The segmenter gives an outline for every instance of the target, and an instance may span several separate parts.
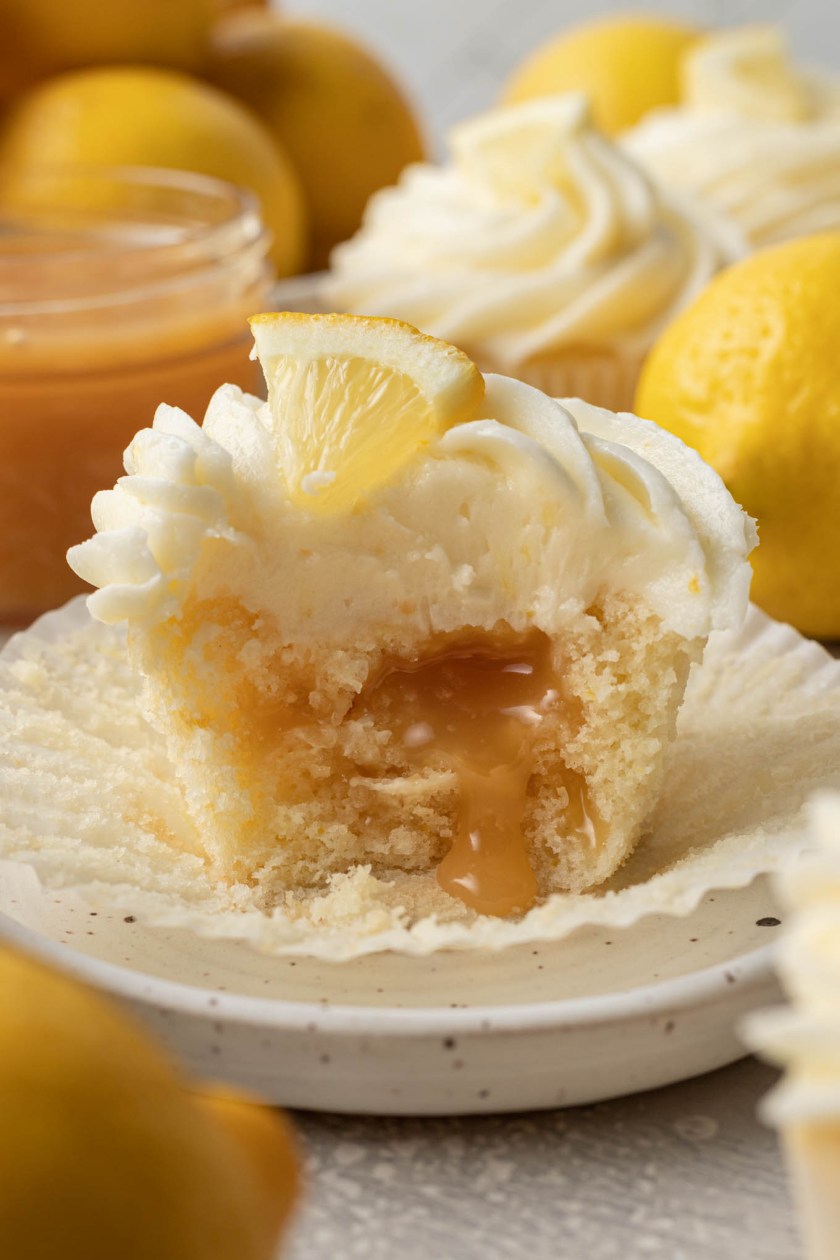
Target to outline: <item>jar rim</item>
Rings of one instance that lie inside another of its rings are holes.
[[[73,165],[34,167],[12,202],[0,200],[0,318],[59,314],[163,298],[171,291],[203,283],[209,273],[242,267],[265,268],[271,236],[261,219],[258,200],[250,191],[212,176],[158,167]],[[98,188],[100,196],[87,203],[82,191]],[[76,191],[76,197],[55,196],[62,189]]]

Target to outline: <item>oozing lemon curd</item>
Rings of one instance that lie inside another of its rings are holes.
[[[0,207],[0,620],[19,624],[86,588],[65,564],[66,549],[89,531],[91,497],[120,474],[123,450],[164,400],[189,412],[202,412],[216,388],[227,380],[252,391],[258,388],[258,367],[250,361],[245,316],[266,299],[270,277],[265,257],[267,238],[249,198],[217,181],[171,173],[134,171],[52,179],[23,207]]]
[[[417,661],[387,661],[353,708],[356,717],[372,706],[385,717],[408,760],[420,766],[445,765],[455,772],[458,788],[457,826],[452,846],[437,869],[437,881],[443,889],[479,913],[504,916],[528,910],[537,899],[537,880],[529,858],[524,830],[527,790],[534,768],[535,737],[547,716],[564,702],[562,683],[553,664],[550,639],[537,630],[518,642],[477,637],[434,651]],[[588,803],[583,777],[568,769],[563,784],[568,792],[571,827],[590,844],[598,843],[598,826]]]

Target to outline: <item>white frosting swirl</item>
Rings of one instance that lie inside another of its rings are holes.
[[[203,428],[172,407],[159,407],[152,428],[139,432],[126,453],[127,477],[93,499],[96,536],[68,553],[71,566],[99,589],[88,601],[98,619],[151,624],[178,615],[188,598],[233,598],[256,615],[274,617],[286,643],[377,643],[384,629],[414,632],[418,637],[506,620],[514,629],[535,625],[552,634],[583,613],[602,592],[637,593],[668,628],[690,639],[741,620],[746,606],[750,570],[744,558],[755,538],[752,524],[733,501],[716,474],[676,438],[633,416],[617,416],[576,401],[564,405],[517,381],[489,375],[482,418],[451,428],[350,514],[311,514],[291,504],[277,470],[278,455],[265,404],[225,385],[211,401]]]
[[[452,159],[448,166],[415,165],[407,169],[396,187],[380,191],[370,201],[360,233],[334,251],[323,297],[335,309],[399,317],[467,349],[474,357],[513,372],[530,360],[572,347],[645,353],[663,325],[740,249],[740,240],[710,219],[705,223],[654,188],[636,165],[591,126],[585,99],[577,95],[540,100],[489,113],[457,128],[450,136]]]
[[[772,27],[750,27],[711,36],[687,53],[684,65],[685,98],[680,107],[656,111],[622,139],[628,153],[653,173],[664,186],[694,193],[736,222],[751,244],[757,247],[840,226],[840,84],[792,66],[781,32]]]
[[[787,873],[783,884],[779,881],[779,894],[794,912],[778,953],[777,964],[791,1006],[759,1014],[748,1021],[747,1034],[751,1045],[788,1069],[785,1079],[766,1099],[763,1108],[769,1121],[783,1126],[814,1121],[840,1121],[840,794],[826,794],[811,803],[812,854],[793,873]]]

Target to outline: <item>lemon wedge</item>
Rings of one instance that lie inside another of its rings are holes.
[[[484,392],[483,376],[469,358],[458,349],[393,319],[341,315],[259,314],[250,321],[267,386],[272,423],[290,499],[304,509],[332,514],[350,511],[446,430],[476,417]]]

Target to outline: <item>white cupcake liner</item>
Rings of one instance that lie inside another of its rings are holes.
[[[491,949],[562,938],[584,925],[629,926],[648,914],[688,915],[711,889],[743,888],[762,872],[786,870],[803,848],[805,800],[817,789],[840,784],[840,663],[793,631],[752,610],[742,631],[715,635],[691,680],[668,765],[666,785],[649,833],[625,867],[597,893],[554,895],[516,922],[476,915],[437,891],[433,874],[376,880],[365,867],[333,879],[328,890],[287,895],[285,903],[265,911],[248,885],[222,885],[210,877],[194,827],[186,816],[162,739],[145,722],[140,712],[137,679],[127,665],[122,630],[92,622],[78,599],[11,640],[0,659],[0,857],[31,865],[47,887],[74,887],[90,904],[124,912],[150,924],[185,927],[206,936],[245,940],[262,951],[341,960],[385,950],[421,955],[442,949]],[[425,899],[438,911],[412,916],[407,907]]]
[[[483,372],[495,372],[514,377],[539,389],[552,398],[579,398],[591,404],[617,412],[633,411],[636,389],[645,356],[631,355],[583,353],[578,359],[570,352],[551,360],[547,359],[513,368],[494,366],[488,361],[476,360]]]

